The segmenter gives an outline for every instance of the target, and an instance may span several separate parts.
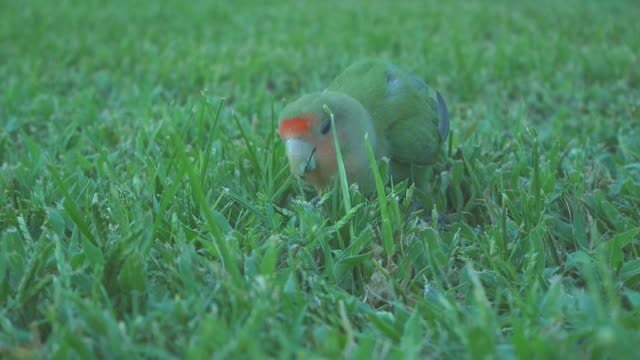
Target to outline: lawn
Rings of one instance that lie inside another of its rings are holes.
[[[21,359],[232,358],[560,358],[631,359],[640,341],[640,24],[640,6],[636,0],[499,1],[340,1],[308,2],[212,1],[85,1],[3,0],[0,7],[0,357]],[[447,166],[437,168],[424,194],[402,182],[386,188],[384,196],[365,196],[339,183],[316,204],[314,191],[290,175],[283,144],[277,134],[277,115],[285,104],[303,93],[322,89],[347,65],[365,57],[381,57],[414,74],[440,90],[449,104],[451,127]]]

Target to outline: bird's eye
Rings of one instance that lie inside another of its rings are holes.
[[[322,134],[325,135],[328,133],[331,128],[331,119],[328,119],[324,121],[320,129]]]

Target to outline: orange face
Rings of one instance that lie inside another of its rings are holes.
[[[287,156],[293,173],[311,184],[319,190],[330,184],[332,179],[336,172],[337,167],[333,136],[330,119],[326,118],[320,121],[311,113],[282,120],[279,127],[280,136],[285,143]]]

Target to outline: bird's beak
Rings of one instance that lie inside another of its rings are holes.
[[[312,171],[316,168],[315,149],[312,145],[305,141],[300,139],[288,139],[285,143],[286,154],[289,160],[291,170],[296,176],[303,177],[307,171],[308,172]]]

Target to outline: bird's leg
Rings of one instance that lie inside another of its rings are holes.
[[[314,207],[316,207],[319,203],[322,197],[321,198],[321,194],[319,194],[313,198],[310,202],[310,204]]]

